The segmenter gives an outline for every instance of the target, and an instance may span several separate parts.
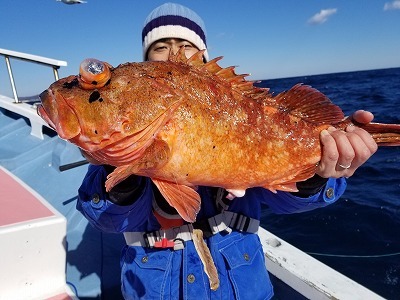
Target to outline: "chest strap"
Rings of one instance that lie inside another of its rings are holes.
[[[175,250],[179,250],[184,248],[184,242],[192,239],[193,228],[202,230],[206,238],[211,236],[217,233],[225,231],[229,233],[233,230],[250,233],[257,233],[259,225],[259,220],[253,219],[240,214],[228,211],[225,211],[220,214],[205,220],[172,228],[150,232],[124,232],[124,235],[127,245],[132,246],[137,246],[155,248],[172,248]]]

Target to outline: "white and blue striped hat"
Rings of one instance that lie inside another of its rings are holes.
[[[203,20],[193,11],[188,8],[178,4],[172,3],[166,3],[154,9],[148,16],[145,21],[142,32],[143,59],[147,61],[147,52],[150,46],[155,42],[161,39],[168,38],[177,38],[186,40],[190,42],[200,50],[207,49],[206,38],[206,32]],[[208,52],[204,51],[204,58],[208,61]]]

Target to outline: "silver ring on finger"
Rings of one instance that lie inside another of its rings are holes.
[[[344,169],[349,169],[351,167],[351,163],[348,165],[343,165],[339,163],[338,162],[338,166]]]

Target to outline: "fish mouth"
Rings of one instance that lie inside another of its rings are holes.
[[[40,117],[54,130],[56,130],[54,124],[49,117],[42,104],[39,104],[37,107],[37,112]]]
[[[60,93],[55,92],[51,89],[47,89],[39,95],[41,102],[37,109],[38,114],[49,126],[53,128],[62,139],[69,140],[77,136],[81,131],[78,119],[71,107],[67,103]]]

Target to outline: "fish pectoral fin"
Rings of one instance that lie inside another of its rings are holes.
[[[179,214],[185,221],[190,222],[194,222],[198,213],[200,209],[200,201],[201,203],[200,195],[191,187],[152,178],[152,180],[159,190],[163,196],[171,206],[175,208]]]
[[[131,175],[135,173],[136,169],[136,167],[132,165],[124,165],[126,166],[121,166],[116,168],[113,172],[108,175],[105,183],[106,191],[108,192],[116,185]]]
[[[107,176],[106,184],[106,192],[110,191],[114,186],[133,174],[142,175],[146,175],[146,171],[150,173],[155,169],[160,167],[168,161],[170,154],[170,150],[168,145],[165,141],[156,139],[146,148],[144,152],[139,155],[135,155],[133,161],[128,161],[126,165],[121,166],[117,167],[114,171]],[[135,157],[139,156],[139,158]]]

